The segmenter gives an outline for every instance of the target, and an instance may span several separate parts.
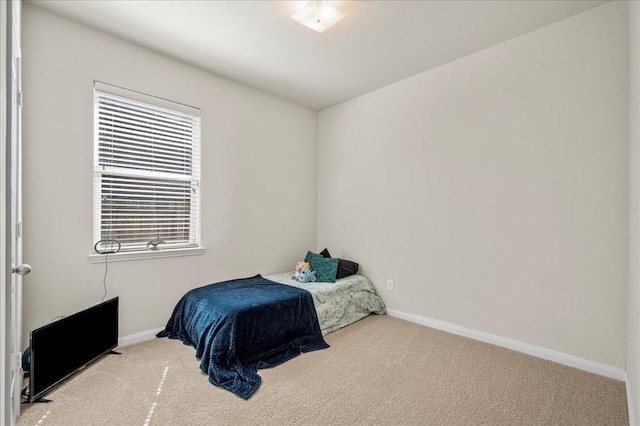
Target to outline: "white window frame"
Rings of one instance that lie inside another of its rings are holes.
[[[160,179],[177,182],[190,182],[191,194],[189,198],[190,207],[189,214],[189,238],[184,242],[175,242],[167,244],[161,244],[154,250],[143,244],[141,239],[136,243],[123,243],[123,250],[108,255],[109,261],[127,260],[194,255],[202,254],[204,250],[200,243],[200,204],[201,200],[200,187],[200,110],[196,108],[95,81],[94,86],[94,149],[93,166],[94,170],[93,243],[106,239],[103,231],[102,204],[104,199],[102,179],[133,179],[137,178],[148,179]],[[160,113],[164,112],[185,117],[193,123],[192,129],[190,175],[154,170],[128,169],[120,164],[110,166],[100,165],[100,110],[99,99],[111,99],[131,105],[151,108]],[[89,256],[92,263],[104,262],[105,255],[94,253]],[[156,193],[154,188],[154,203]],[[113,239],[119,239],[114,235]]]

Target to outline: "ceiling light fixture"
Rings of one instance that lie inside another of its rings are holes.
[[[328,4],[327,0],[311,0],[301,9],[290,17],[298,22],[320,33],[321,33],[342,19],[345,15]]]

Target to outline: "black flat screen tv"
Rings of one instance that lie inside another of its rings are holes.
[[[54,386],[83,368],[101,356],[112,351],[118,344],[118,312],[119,298],[116,297],[67,316],[31,331],[30,336],[29,402],[34,402],[38,400]]]

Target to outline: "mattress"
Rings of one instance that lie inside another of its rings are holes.
[[[386,308],[383,301],[377,296],[373,284],[365,277],[361,275],[354,275],[339,279],[334,283],[319,282],[309,283],[301,283],[292,279],[293,272],[285,272],[264,276],[266,279],[306,290],[311,293],[317,314],[320,327],[323,336],[331,332],[353,323],[373,313],[378,314],[386,314]]]

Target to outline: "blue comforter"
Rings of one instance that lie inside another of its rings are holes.
[[[156,336],[177,339],[196,348],[196,357],[201,360],[200,369],[207,374],[211,383],[224,388],[247,400],[260,386],[261,379],[257,372],[259,368],[276,366],[304,352],[322,349],[329,347],[322,337],[311,294],[306,290],[274,282],[258,276],[212,284],[189,291],[178,303],[164,330]]]

